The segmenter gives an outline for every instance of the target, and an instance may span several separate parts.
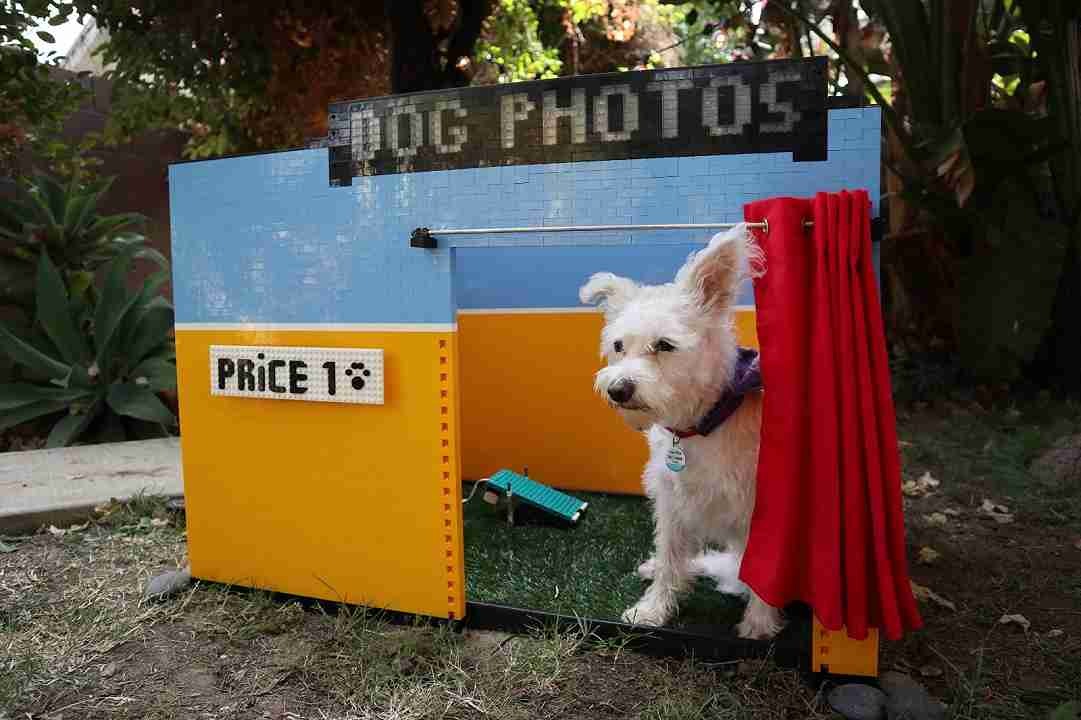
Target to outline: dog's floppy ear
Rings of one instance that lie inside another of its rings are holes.
[[[694,295],[699,303],[708,311],[718,310],[732,304],[743,279],[751,273],[751,265],[757,271],[761,265],[761,256],[745,225],[741,223],[727,232],[716,234],[706,248],[691,255],[686,263],[677,274],[676,282]]]
[[[586,284],[579,289],[579,300],[584,304],[600,305],[605,311],[609,313],[618,311],[635,293],[638,287],[635,282],[627,278],[617,276],[608,272],[595,273]]]

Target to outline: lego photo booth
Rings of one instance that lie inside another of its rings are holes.
[[[440,91],[332,104],[326,141],[304,149],[174,164],[169,174],[183,467],[191,570],[196,578],[469,623],[512,627],[545,613],[497,606],[465,595],[462,486],[505,468],[529,467],[531,475],[560,490],[640,495],[646,445],[592,391],[602,314],[579,305],[577,290],[594,271],[611,271],[647,283],[669,282],[690,252],[701,248],[720,227],[742,220],[745,204],[765,198],[863,187],[877,216],[880,175],[880,114],[877,108],[828,108],[824,58],[612,74]],[[875,674],[877,635],[859,641],[814,622],[788,630],[771,651],[778,660],[835,673]],[[767,644],[658,628],[652,638],[714,657],[763,652]],[[757,345],[754,294],[748,282],[734,315],[741,344]]]

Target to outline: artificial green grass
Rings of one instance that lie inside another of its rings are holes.
[[[589,493],[570,493],[590,504],[576,526],[530,521],[507,525],[504,504],[494,507],[482,501],[483,487],[464,507],[467,599],[597,619],[618,621],[622,612],[636,602],[648,585],[636,575],[636,568],[652,551],[652,517],[645,498]],[[680,613],[670,627],[730,627],[739,621],[743,605],[738,599],[717,593],[711,580],[699,579],[694,591],[681,600]],[[467,484],[463,491],[467,497],[473,486]]]

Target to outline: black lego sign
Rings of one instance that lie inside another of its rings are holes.
[[[490,166],[701,155],[792,152],[795,160],[825,160],[827,135],[826,58],[735,63],[691,68],[638,71],[426,92],[335,103],[330,106],[328,138],[331,185],[349,185],[352,177]]]

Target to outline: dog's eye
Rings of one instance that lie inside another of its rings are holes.
[[[652,344],[656,352],[670,352],[676,350],[675,346],[665,339],[661,339]]]
[[[622,340],[616,340],[613,345],[613,348],[616,353],[622,353],[624,348]]]

